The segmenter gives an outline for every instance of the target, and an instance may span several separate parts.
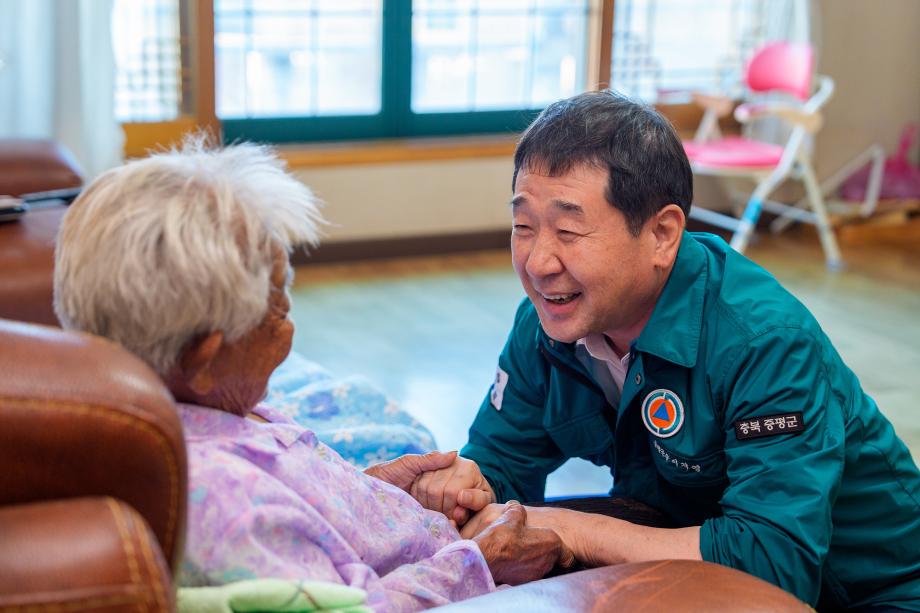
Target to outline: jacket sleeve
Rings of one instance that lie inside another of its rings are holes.
[[[483,401],[469,432],[469,441],[460,453],[463,457],[475,460],[492,487],[499,502],[515,499],[525,502],[543,501],[546,477],[563,463],[565,458],[543,426],[547,366],[537,348],[538,317],[530,301],[525,299],[518,308],[513,329],[499,358],[496,380]]]
[[[700,547],[703,559],[746,571],[783,588],[813,606],[819,597],[822,570],[833,530],[832,509],[843,473],[845,438],[843,401],[834,393],[823,357],[823,343],[798,328],[773,329],[754,338],[729,361],[721,388],[727,471],[729,483],[720,502],[724,516],[707,520],[701,528]],[[765,419],[799,412],[803,431],[740,439],[734,424],[757,418]]]

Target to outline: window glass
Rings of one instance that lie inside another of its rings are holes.
[[[597,0],[260,0],[213,0],[215,109],[226,138],[285,142],[520,131],[547,103],[585,90],[587,83],[588,24],[599,8]],[[194,75],[182,69],[193,60],[179,56],[201,42],[194,38],[180,42],[180,16],[197,14],[193,0],[115,0],[113,35],[119,62],[118,94],[119,119],[123,121],[170,120],[194,101],[182,99],[182,89]],[[182,20],[182,28],[195,26]]]
[[[690,91],[732,94],[738,90],[745,60],[763,40],[762,3],[757,0],[616,0],[612,47],[611,81],[614,88],[628,95],[648,101],[679,101],[687,99]]]
[[[222,118],[352,115],[370,115],[378,113],[381,107],[381,54],[382,0],[215,0],[215,55],[218,116]]]
[[[417,0],[413,4],[412,29],[412,70],[413,82],[411,108],[415,113],[524,109],[539,108],[556,99],[572,95],[583,89],[585,78],[586,37],[589,8],[587,0],[554,1],[540,0]]]
[[[112,41],[116,64],[115,107],[116,120],[122,122],[171,120],[178,116],[181,100],[181,68],[179,35],[178,0],[115,0],[112,15]]]

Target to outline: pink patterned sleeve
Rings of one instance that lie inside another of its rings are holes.
[[[190,447],[189,535],[182,579],[183,584],[220,584],[253,577],[324,580],[348,585],[368,591],[368,605],[380,611],[415,611],[487,593],[495,588],[486,564],[475,542],[456,539],[443,517],[414,507],[378,484],[359,482],[367,477],[349,467],[336,474],[338,483],[327,483],[329,476],[322,466],[303,477],[315,480],[313,489],[328,494],[314,501],[256,465],[253,459],[212,447],[200,448]],[[334,459],[324,467],[333,468],[339,463]],[[360,480],[354,484],[343,482],[351,478]]]
[[[444,605],[487,593],[495,588],[492,577],[477,545],[473,541],[465,540],[455,542],[443,548],[431,557],[413,564],[404,564],[383,577],[369,591],[368,604],[376,610],[401,611],[414,611]]]

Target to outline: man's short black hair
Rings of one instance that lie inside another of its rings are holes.
[[[526,130],[517,146],[514,159],[513,191],[519,171],[524,168],[555,176],[563,175],[578,165],[585,164],[608,170],[609,178],[605,196],[608,202],[622,212],[632,233],[637,236],[645,222],[664,206],[671,203],[677,204],[688,216],[692,199],[692,172],[680,140],[670,123],[652,108],[610,90],[585,93],[553,103],[544,110]]]

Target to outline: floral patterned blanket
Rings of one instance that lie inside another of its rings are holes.
[[[313,430],[319,439],[340,454],[344,459],[361,468],[408,453],[424,453],[436,448],[434,438],[428,429],[400,408],[371,383],[359,377],[336,378],[323,367],[292,352],[271,376],[268,395],[264,402],[308,429]]]

